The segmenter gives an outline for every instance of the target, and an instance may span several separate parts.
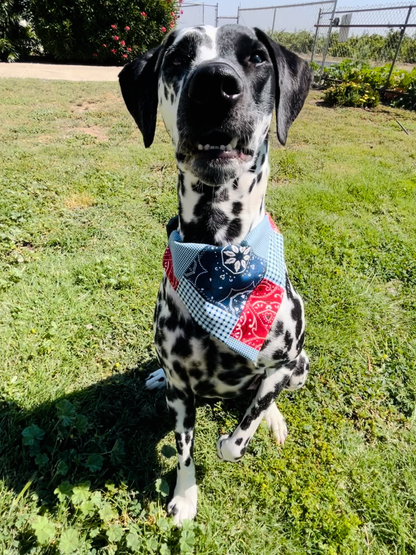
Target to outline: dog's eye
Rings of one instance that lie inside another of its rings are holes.
[[[179,54],[178,54],[174,56],[172,60],[172,64],[176,66],[185,66],[189,64],[189,57],[185,55]]]
[[[259,51],[255,51],[250,57],[249,61],[254,64],[257,65],[259,65],[263,63],[266,59],[265,55],[263,52]]]

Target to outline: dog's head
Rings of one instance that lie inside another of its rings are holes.
[[[209,26],[189,28],[170,33],[162,45],[148,52],[123,68],[119,76],[122,93],[128,109],[142,132],[145,146],[149,148],[154,138],[158,103],[166,126],[174,142],[179,169],[192,172],[201,182],[215,186],[236,179],[252,167],[256,153],[267,135],[274,105],[276,109],[277,133],[280,144],[285,144],[289,128],[302,108],[310,86],[311,72],[306,62],[272,40],[258,28],[253,30],[237,25],[227,25],[218,29]]]

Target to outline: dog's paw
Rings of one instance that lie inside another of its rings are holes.
[[[160,368],[148,376],[145,382],[145,388],[149,390],[156,389],[161,389],[165,387],[166,387],[166,378],[164,370]]]
[[[175,495],[168,505],[168,513],[173,516],[174,521],[177,526],[180,527],[185,519],[194,519],[197,513],[197,486],[195,485],[186,490],[183,494],[182,492]]]
[[[288,431],[287,426],[285,420],[283,416],[275,404],[276,403],[272,403],[265,415],[265,420],[268,427],[272,432],[276,439],[277,443],[283,445],[288,435]]]
[[[240,460],[243,456],[246,450],[246,446],[248,442],[243,440],[243,438],[234,438],[229,436],[231,435],[227,434],[220,437],[217,442],[217,451],[218,457],[222,460],[229,462],[236,462]]]

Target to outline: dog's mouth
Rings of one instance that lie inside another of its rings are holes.
[[[197,144],[194,154],[205,159],[215,159],[219,160],[238,159],[244,162],[250,160],[254,154],[253,151],[247,148],[245,139],[232,136],[230,134],[219,131],[214,131],[200,137]]]

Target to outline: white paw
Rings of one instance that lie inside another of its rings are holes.
[[[283,445],[288,435],[288,431],[287,426],[285,420],[283,416],[275,404],[276,403],[272,403],[265,415],[265,420],[268,427],[273,433],[276,439],[277,443]]]
[[[168,513],[173,516],[175,524],[180,527],[185,519],[194,519],[197,513],[197,486],[195,485],[186,490],[185,492],[181,492],[174,496],[168,505]]]
[[[217,442],[217,453],[219,458],[228,462],[236,462],[241,459],[244,454],[246,450],[245,441],[243,438],[234,438],[229,436],[231,435],[227,434],[220,437]]]
[[[149,390],[156,389],[160,389],[166,387],[166,378],[164,370],[161,368],[154,372],[149,375],[145,382],[145,388]]]

